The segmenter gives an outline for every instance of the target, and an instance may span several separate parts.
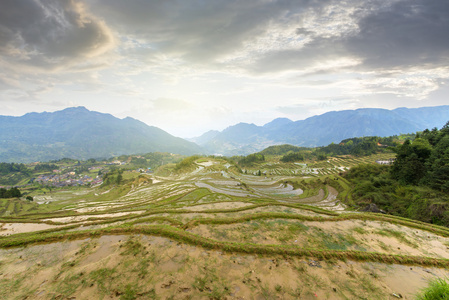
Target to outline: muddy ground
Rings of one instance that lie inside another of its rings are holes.
[[[405,299],[412,299],[416,292],[427,285],[427,281],[432,278],[448,276],[449,272],[444,269],[348,261],[320,261],[313,258],[303,258],[275,256],[245,255],[209,250],[177,242],[166,238],[137,235],[133,236],[104,236],[99,238],[33,246],[21,249],[0,250],[0,296],[4,299],[65,299],[70,296],[70,299],[131,299],[124,296],[130,296],[139,299],[263,299],[397,299],[393,294],[400,295]]]

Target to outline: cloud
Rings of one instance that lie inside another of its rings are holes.
[[[252,74],[271,73],[289,71],[306,72],[310,72],[317,68],[317,69],[321,69],[324,64],[326,69],[333,69],[332,63],[344,59],[347,55],[341,45],[331,39],[315,39],[314,41],[305,45],[302,49],[296,50],[284,50],[274,51],[263,56],[256,60],[250,67]]]
[[[102,55],[114,46],[114,36],[104,22],[89,14],[82,2],[74,0],[48,0],[44,1],[38,0],[26,0],[20,1],[4,0],[0,12],[0,44],[1,66],[16,70],[20,67],[22,71],[29,69],[37,71],[59,70],[75,64],[85,63],[91,58]]]
[[[295,33],[298,35],[302,35],[306,36],[311,35],[314,33],[313,31],[302,28],[296,28]]]
[[[288,71],[307,74],[319,72],[326,74],[349,71],[358,72],[413,70],[419,69],[427,71],[449,65],[449,40],[446,35],[449,30],[449,2],[442,0],[434,0],[430,1],[422,0],[398,0],[387,3],[380,1],[359,2],[353,1],[324,3],[318,8],[314,7],[307,12],[299,15],[301,26],[294,31],[296,35],[304,38],[302,42],[295,47],[284,46],[262,54],[256,53],[246,68],[253,74],[272,74]],[[339,60],[341,64],[334,64]]]
[[[429,67],[434,66],[449,65],[449,40],[448,36],[449,28],[449,2],[445,0],[403,0],[386,7],[380,7],[371,13],[360,16],[358,22],[359,32],[343,41],[349,52],[362,58],[364,67],[379,69],[406,68],[420,66]]]
[[[106,19],[110,25],[123,36],[132,36],[141,41],[146,41],[149,52],[156,53],[162,53],[166,56],[176,57],[182,61],[201,65],[217,63],[214,67],[220,66],[219,61],[240,51],[244,51],[254,45],[254,42],[263,48],[268,45],[264,42],[272,42],[279,38],[279,28],[287,28],[289,33],[285,40],[298,36],[294,33],[298,25],[298,16],[312,7],[318,7],[329,1],[313,1],[309,0],[293,1],[282,0],[274,1],[262,1],[258,0],[234,1],[211,0],[206,2],[193,0],[189,1],[145,1],[133,0],[124,2],[119,0],[97,0],[90,2],[92,10]]]
[[[138,73],[139,69],[162,73],[188,73],[193,70],[225,70],[229,72],[245,72],[249,75],[290,71],[308,72],[316,71],[318,65],[325,65],[324,70],[334,61],[344,59],[351,66],[358,64],[362,67],[386,69],[399,66],[436,65],[448,62],[449,41],[446,37],[449,29],[449,20],[446,16],[449,9],[449,2],[442,0],[423,0],[365,1],[261,0],[235,1],[211,0],[206,2],[197,0],[176,1],[108,0],[71,0],[55,1],[26,0],[22,1],[7,0],[2,3],[0,15],[0,54],[16,63],[50,69],[69,65],[81,72],[108,67],[107,60],[88,62],[89,58],[99,58],[113,48],[117,50],[117,59],[133,65],[132,69],[122,71]],[[342,64],[338,68],[346,68],[348,64]],[[123,44],[118,46],[116,36]]]
[[[409,74],[404,76],[377,78],[373,79],[368,82],[364,84],[366,94],[366,90],[379,93],[385,93],[398,95],[417,99],[422,100],[426,98],[428,94],[438,89],[439,87],[438,79],[427,76],[424,74]]]

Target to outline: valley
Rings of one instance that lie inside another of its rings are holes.
[[[227,159],[218,157],[190,157],[176,164],[165,164],[152,174],[124,171],[121,184],[53,190],[43,195],[35,195],[32,209],[17,209],[25,200],[0,199],[0,298],[22,299],[296,299],[414,299],[417,292],[428,284],[429,279],[449,277],[449,228],[391,215],[356,211],[351,200],[351,184],[342,174],[353,166],[392,158],[392,153],[380,153],[364,157],[340,156],[323,161],[300,163],[284,163],[272,159],[246,167],[236,165]]]

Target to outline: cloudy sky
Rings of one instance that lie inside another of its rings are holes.
[[[221,130],[240,121],[262,125],[280,116],[298,120],[329,111],[370,107],[386,108],[431,106],[449,104],[449,0],[441,0],[161,0],[2,0],[0,14],[0,114],[18,116],[33,111],[54,111],[73,106],[84,106],[88,109],[112,114],[120,118],[130,116],[180,137],[193,137],[211,129]]]

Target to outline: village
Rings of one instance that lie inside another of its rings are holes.
[[[48,186],[58,187],[73,186],[78,186],[89,185],[94,186],[99,185],[103,183],[102,177],[98,175],[95,178],[92,176],[80,174],[75,174],[77,173],[72,171],[62,174],[43,174],[29,181],[36,183]]]
[[[103,178],[102,173],[107,172],[106,167],[104,166],[94,166],[87,169],[88,172],[81,172],[74,169],[65,168],[52,170],[52,174],[41,174],[35,178],[30,179],[30,183],[35,183],[47,186],[57,187],[80,186],[95,186],[103,184]],[[136,168],[130,172],[144,173],[149,174],[153,173],[153,170],[150,168]],[[118,161],[114,161],[110,163],[105,163],[106,166],[114,165],[118,166],[122,166],[127,164],[126,162]]]

